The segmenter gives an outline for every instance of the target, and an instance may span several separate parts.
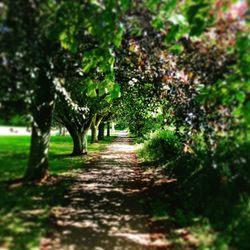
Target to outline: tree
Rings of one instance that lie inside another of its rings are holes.
[[[91,142],[94,143],[98,142],[98,129],[101,122],[103,118],[103,116],[98,114],[95,114],[95,115],[92,121],[91,128]]]
[[[99,126],[98,135],[98,140],[103,140],[105,136],[105,124],[103,120],[102,120]]]
[[[61,124],[66,127],[72,138],[73,142],[73,149],[72,154],[73,156],[77,156],[82,155],[87,153],[87,135],[94,115],[89,113],[87,109],[80,108],[77,110],[73,110],[64,103],[64,99],[62,104],[60,101],[57,101],[56,108],[55,119]]]
[[[121,89],[124,95],[121,104],[127,117],[131,116],[135,122],[129,124],[136,131],[151,125],[153,109],[160,110],[159,115],[166,121],[169,116],[178,134],[184,133],[186,143],[190,142],[193,133],[202,133],[207,143],[212,145],[218,135],[230,130],[237,119],[247,120],[247,112],[249,108],[247,88],[240,79],[248,80],[248,75],[237,61],[237,57],[244,58],[245,64],[249,61],[236,44],[243,44],[248,49],[248,38],[238,38],[237,33],[248,29],[247,23],[241,22],[245,20],[247,5],[243,0],[235,11],[235,4],[228,4],[224,1],[203,0],[195,1],[118,1],[108,0],[100,3],[95,1],[37,1],[5,0],[0,10],[3,14],[0,19],[1,27],[0,43],[2,51],[0,55],[1,61],[0,70],[2,83],[1,110],[5,107],[9,100],[17,100],[13,103],[24,102],[25,109],[30,110],[32,117],[32,136],[28,169],[25,178],[32,181],[40,180],[46,177],[48,168],[48,148],[56,91],[59,96],[56,108],[64,113],[59,113],[60,121],[67,126],[75,140],[75,153],[82,154],[85,150],[83,140],[91,123],[93,130],[93,141],[96,141],[96,131],[100,122],[98,117],[104,108],[120,95]],[[235,78],[229,77],[232,67],[237,74]],[[135,108],[130,110],[129,105],[135,101]],[[235,97],[228,96],[241,90]],[[225,90],[225,81],[231,86]],[[238,111],[238,116],[235,120],[235,111]],[[238,106],[238,110],[230,106]],[[229,48],[233,45],[234,49]]]
[[[85,136],[91,123],[92,125],[93,137],[92,142],[97,141],[97,130],[102,117],[103,109],[111,103],[113,99],[119,96],[120,89],[118,84],[114,82],[114,66],[115,58],[114,47],[119,47],[120,45],[123,33],[122,24],[120,18],[121,13],[127,9],[126,1],[116,3],[112,1],[107,1],[104,8],[96,3],[92,3],[85,5],[85,14],[83,24],[84,32],[81,33],[71,41],[68,37],[67,30],[61,35],[63,47],[67,49],[78,47],[77,53],[84,59],[76,59],[74,63],[78,65],[78,69],[74,71],[78,73],[78,77],[74,75],[74,80],[72,77],[71,70],[62,76],[72,97],[80,107],[88,107],[88,113],[84,116],[79,112],[66,108],[63,99],[59,101],[56,109],[59,110],[56,116],[68,129],[73,138],[74,144],[73,155],[81,154],[87,150],[84,146],[82,136]],[[64,116],[62,117],[60,109],[63,109]],[[71,89],[72,82],[74,82],[74,85]],[[84,43],[78,42],[83,40]]]
[[[175,126],[177,132],[184,127],[184,135],[186,143],[190,142],[191,135],[199,132],[203,134],[208,145],[214,144],[215,138],[215,131],[223,129],[229,130],[232,119],[232,107],[237,105],[226,105],[219,101],[220,91],[218,96],[209,94],[205,89],[219,90],[214,87],[225,79],[225,75],[229,74],[232,66],[235,62],[235,54],[229,51],[229,47],[235,42],[237,32],[243,29],[241,22],[230,13],[234,7],[223,3],[218,7],[213,1],[188,1],[184,2],[170,1],[152,1],[148,3],[142,2],[139,6],[140,11],[130,11],[125,19],[126,33],[119,56],[121,56],[118,67],[120,74],[120,79],[135,85],[143,85],[150,83],[155,87],[155,92],[160,92],[158,97],[163,100],[162,113],[168,115],[163,119],[168,120]],[[243,20],[246,13],[246,4],[242,3],[242,7],[238,16]]]
[[[87,135],[91,125],[93,119],[95,115],[95,109],[89,105],[89,99],[86,94],[85,88],[80,84],[79,76],[72,79],[67,79],[65,83],[63,84],[67,86],[68,92],[66,93],[64,92],[59,95],[56,103],[55,114],[54,119],[59,123],[66,127],[72,138],[73,142],[73,148],[72,155],[76,156],[88,153],[87,152]]]
[[[98,63],[103,72],[112,71],[113,60],[114,56],[112,46],[118,47],[123,33],[118,17],[127,7],[126,0],[117,5],[114,1],[105,1],[104,7],[96,3],[74,2],[66,0],[62,1],[28,1],[24,2],[20,0],[14,1],[6,0],[4,3],[4,17],[0,19],[2,24],[1,33],[1,47],[3,51],[1,54],[1,70],[8,81],[1,79],[1,82],[6,82],[7,88],[14,92],[16,84],[21,84],[28,99],[32,104],[31,112],[33,120],[32,131],[32,136],[28,169],[24,179],[31,181],[38,181],[46,177],[48,168],[48,150],[50,135],[50,130],[54,104],[55,92],[55,79],[61,75],[55,63],[61,60],[59,58],[61,47],[75,54],[81,45],[77,40],[79,32],[86,32],[95,39],[98,47],[88,52],[84,53],[84,71],[87,72],[91,67],[97,68],[97,63],[90,66],[90,61],[99,50],[103,55]],[[109,74],[109,80],[108,85],[104,88],[113,89],[112,92],[117,92],[117,88],[112,81],[112,74]],[[101,67],[100,64],[104,65],[103,58],[109,59],[108,69]],[[20,91],[12,94],[19,95]],[[120,32],[116,31],[120,26]],[[104,28],[102,24],[107,24]],[[64,87],[60,86],[58,90]],[[61,57],[62,60],[66,59]]]
[[[55,91],[53,80],[53,71],[51,61],[60,44],[57,41],[49,39],[44,28],[46,24],[45,20],[48,19],[55,6],[51,6],[49,10],[47,2],[42,3],[26,1],[6,1],[3,2],[6,9],[6,14],[3,23],[4,31],[1,37],[1,47],[3,51],[1,55],[4,69],[4,73],[3,77],[7,78],[8,89],[16,96],[24,92],[28,101],[31,101],[32,124],[32,136],[28,168],[24,178],[29,181],[33,181],[40,180],[46,177],[48,166],[48,148],[50,136],[50,130],[54,105]],[[17,87],[21,89],[16,93],[14,92]]]

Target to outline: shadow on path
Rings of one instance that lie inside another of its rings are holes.
[[[49,249],[58,250],[126,250],[153,249],[169,249],[170,245],[163,233],[153,229],[150,223],[149,209],[145,204],[146,195],[145,188],[150,183],[150,179],[143,175],[138,165],[134,151],[134,147],[131,143],[130,139],[124,134],[117,138],[101,153],[97,154],[84,170],[79,174],[76,180],[67,193],[66,198],[69,204],[65,207],[58,207],[53,209],[53,217],[55,225],[55,232],[52,239],[44,238],[41,244],[41,249],[45,250]]]

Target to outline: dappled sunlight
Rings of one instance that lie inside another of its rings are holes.
[[[119,237],[124,237],[124,238],[129,240],[133,242],[143,246],[160,247],[166,247],[171,245],[171,243],[167,241],[164,234],[142,234],[136,233],[117,233],[113,235]]]
[[[40,186],[12,185],[8,187],[2,183],[0,187],[1,196],[0,203],[0,250],[19,249],[37,249],[41,235],[48,229],[48,223],[47,219],[50,212],[50,206],[55,206],[61,204],[63,197],[63,191],[69,183],[65,177],[63,183],[59,179]]]
[[[165,189],[172,186],[177,180],[167,178],[159,172],[157,168],[143,169],[139,164],[134,153],[135,147],[127,137],[119,137],[101,153],[90,154],[87,159],[58,155],[59,151],[55,151],[55,144],[52,148],[51,156],[52,170],[64,173],[63,181],[55,185],[51,183],[44,186],[30,187],[14,184],[8,192],[4,192],[1,198],[0,203],[4,204],[0,210],[1,219],[0,224],[4,238],[0,238],[0,250],[11,249],[16,241],[24,249],[31,249],[39,243],[40,236],[44,236],[40,242],[41,250],[70,250],[87,249],[122,250],[167,249],[171,248],[172,237],[183,238],[183,244],[194,245],[198,241],[190,234],[177,231],[178,227],[172,221],[171,216],[162,213],[161,207],[154,203],[156,210],[155,214],[152,218],[152,205],[155,200],[164,198],[168,196],[159,196],[160,192],[165,193]],[[62,138],[53,137],[54,143],[68,145],[69,138]],[[66,179],[74,175],[75,180],[65,194],[64,185],[68,186]],[[52,230],[48,229],[49,225],[47,219],[50,213]],[[71,169],[70,174],[64,170]],[[51,212],[50,206],[54,206]]]
[[[133,152],[135,147],[133,145],[129,145],[123,144],[125,145],[121,144],[115,144],[113,145],[112,146],[111,144],[110,149],[114,148],[113,149],[119,152]]]
[[[57,230],[52,238],[43,239],[42,243],[46,242],[52,245],[52,249],[101,249],[110,250],[115,249],[119,250],[134,249],[167,249],[170,245],[164,233],[160,233],[152,227],[150,218],[149,207],[145,206],[145,201],[151,196],[145,190],[146,186],[150,184],[151,178],[149,173],[143,173],[137,165],[133,146],[127,138],[121,137],[115,140],[105,151],[99,154],[86,166],[86,170],[80,174],[65,196],[68,205],[64,207],[57,207],[53,209],[52,213]]]

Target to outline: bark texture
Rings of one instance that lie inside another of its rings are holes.
[[[48,169],[48,153],[50,137],[50,133],[53,113],[54,106],[55,92],[53,83],[48,79],[45,71],[40,71],[38,78],[38,86],[35,92],[35,99],[33,105],[33,111],[32,109],[33,119],[31,142],[28,166],[24,179],[27,181],[39,181],[47,177]]]
[[[110,135],[110,122],[108,120],[107,125],[107,137],[111,136]]]
[[[97,134],[98,136],[97,131],[97,126],[93,125],[91,127],[91,143],[97,143],[98,141],[98,139]]]
[[[103,118],[101,115],[96,114],[93,118],[91,125],[91,143],[97,143],[99,138],[98,137],[98,132],[99,126]]]
[[[83,128],[85,127],[79,128],[74,124],[66,121],[66,119],[64,119],[65,121],[65,126],[70,134],[72,138],[73,142],[73,146],[72,155],[75,156],[79,156],[85,154],[87,154],[87,135],[89,127]]]
[[[105,136],[104,134],[105,130],[105,126],[104,122],[101,122],[99,126],[98,135],[98,140],[103,140]]]
[[[83,118],[83,116],[79,114],[78,115],[69,110],[68,110],[66,106],[65,109],[60,111],[62,112],[56,114],[56,119],[62,124],[66,127],[73,141],[73,146],[72,155],[74,156],[78,156],[82,155],[87,154],[87,136],[92,120],[92,116],[91,115],[86,118]]]
[[[85,154],[87,154],[87,132],[89,131],[79,132],[75,131],[75,133],[71,134],[71,136],[73,140],[73,150],[72,154],[73,156],[77,156]]]

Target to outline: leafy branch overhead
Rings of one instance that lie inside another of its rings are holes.
[[[0,69],[2,86],[1,104],[0,108],[3,114],[7,114],[7,107],[12,107],[13,113],[18,112],[18,107],[22,107],[22,112],[32,117],[35,131],[39,135],[44,131],[49,134],[54,111],[62,110],[69,115],[68,120],[72,121],[87,118],[83,122],[87,127],[80,128],[78,132],[88,128],[92,118],[98,113],[115,104],[118,108],[114,115],[119,119],[127,119],[131,129],[148,131],[156,129],[147,125],[156,122],[156,128],[172,125],[182,137],[183,143],[191,146],[193,134],[201,133],[208,145],[212,148],[216,147],[219,138],[230,135],[230,131],[236,131],[248,127],[249,115],[249,54],[244,52],[249,50],[249,36],[248,5],[246,1],[200,0],[196,1],[192,0],[183,1],[167,0],[131,1],[127,0],[115,1],[111,0],[99,1],[27,1],[23,4],[21,0],[14,1],[6,0],[0,5],[1,17],[1,31],[0,44],[2,49]],[[41,117],[49,117],[46,121]]]

